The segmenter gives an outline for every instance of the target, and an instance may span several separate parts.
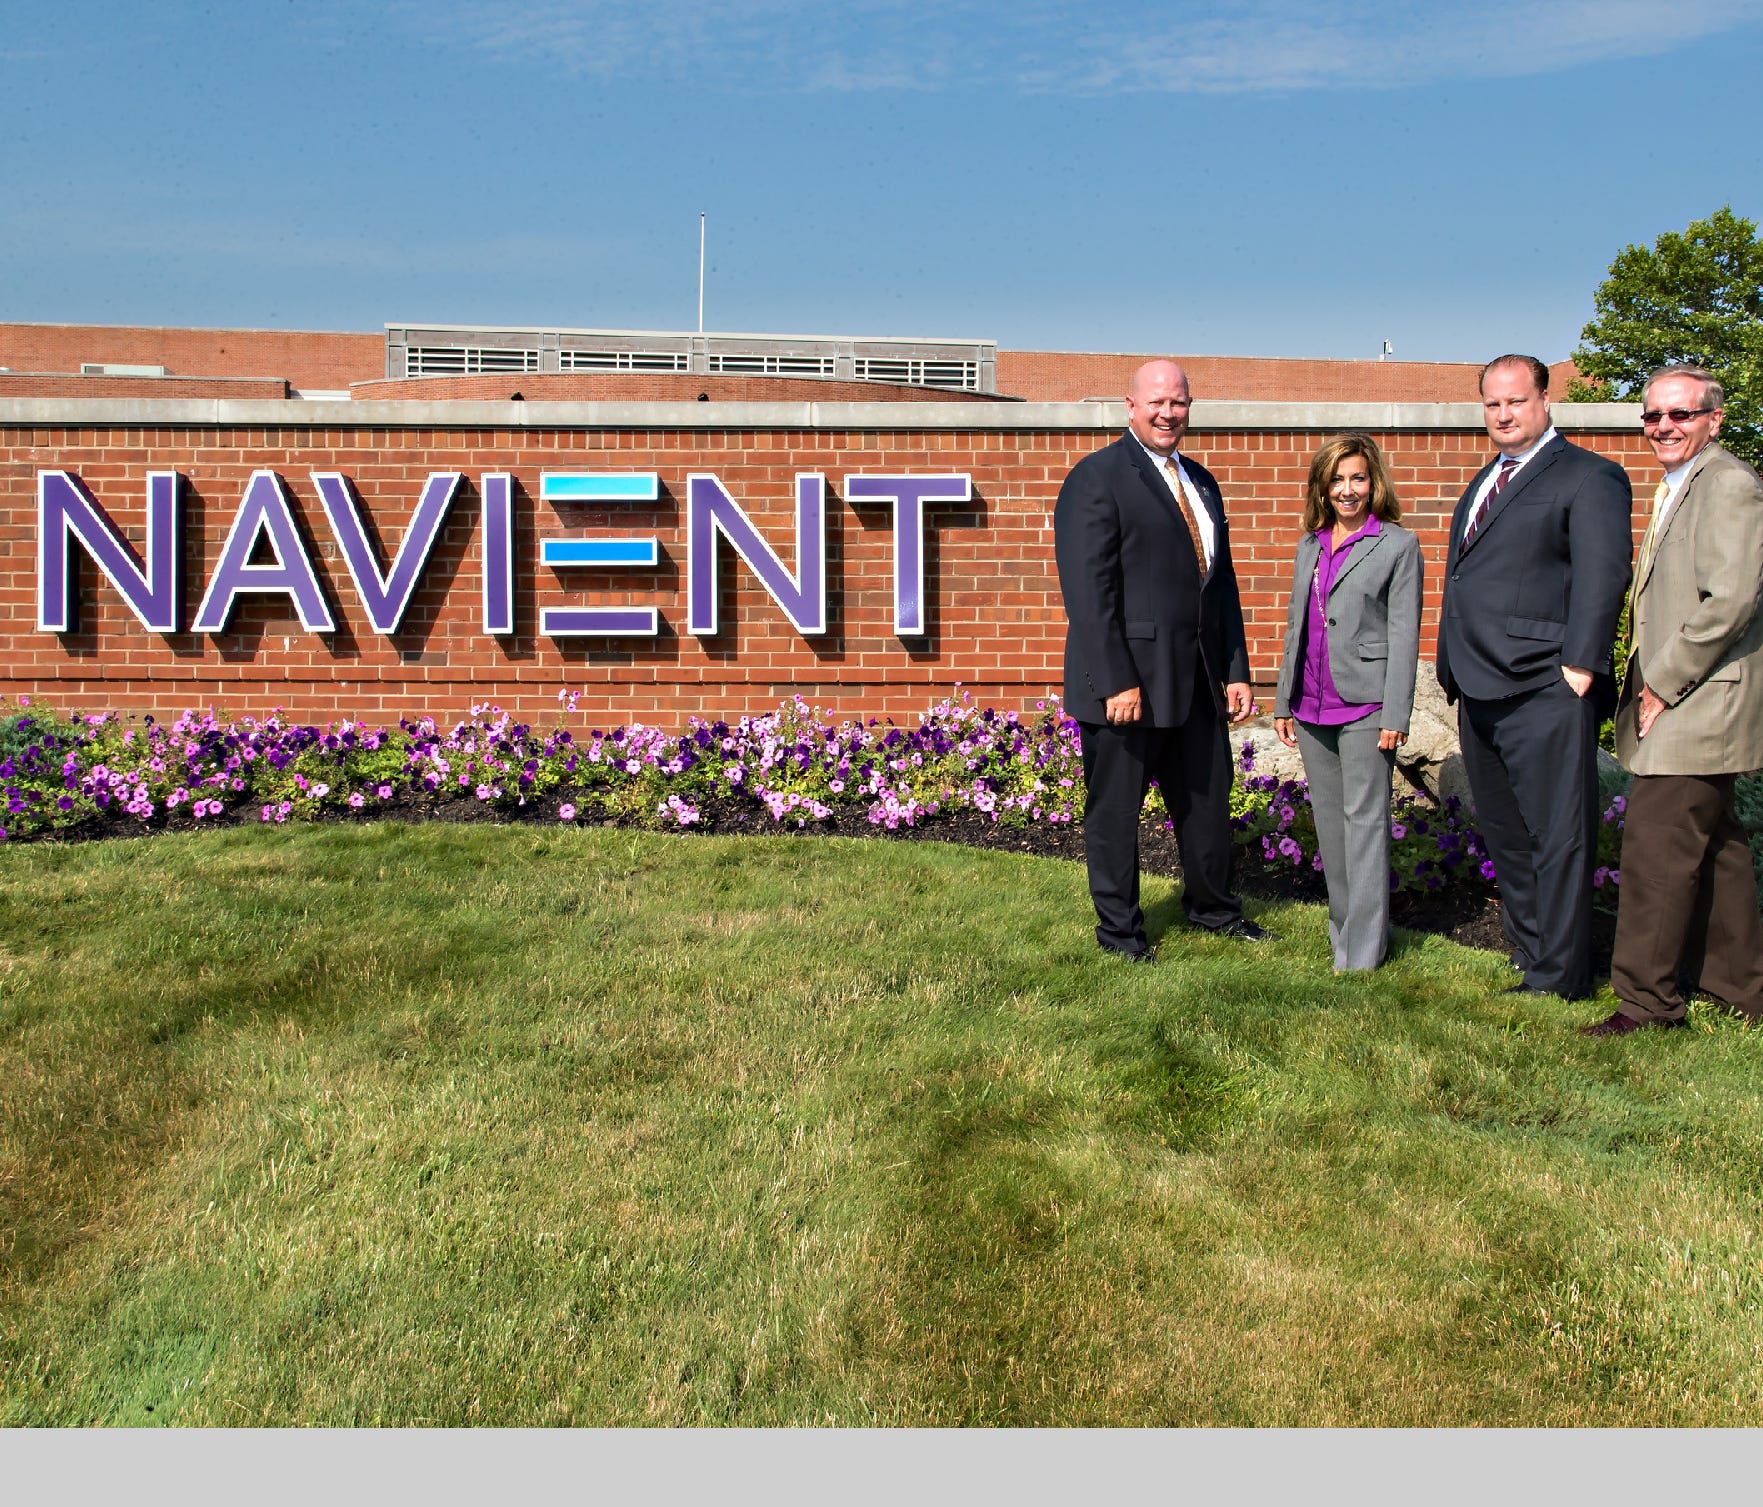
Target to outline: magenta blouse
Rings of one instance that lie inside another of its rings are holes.
[[[1362,528],[1346,538],[1337,549],[1331,542],[1332,526],[1324,528],[1319,535],[1321,549],[1308,593],[1301,651],[1290,706],[1294,718],[1313,725],[1336,726],[1354,722],[1380,709],[1382,703],[1348,704],[1341,699],[1333,680],[1329,660],[1327,600],[1335,580],[1344,565],[1349,551],[1358,541],[1376,536],[1381,531],[1377,518],[1371,514]]]

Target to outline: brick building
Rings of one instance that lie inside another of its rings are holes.
[[[696,336],[673,332],[497,330],[461,326],[395,327],[372,333],[0,323],[0,397],[31,394],[321,398],[504,397],[561,368],[546,356],[569,340],[594,347],[599,363],[565,368],[590,381],[540,390],[560,400],[695,398],[704,383],[687,393],[694,371],[720,379],[709,400],[737,400],[743,378],[789,378],[825,386],[822,401],[838,401],[835,384],[857,378],[856,370],[834,370],[841,347],[851,347],[848,366],[863,360],[858,350],[916,349],[919,360],[868,357],[869,366],[899,374],[868,377],[867,382],[904,390],[916,383],[948,400],[951,381],[923,383],[925,358],[945,367],[956,350],[978,368],[972,392],[1036,402],[1115,400],[1122,397],[1133,370],[1156,353],[1001,351],[991,342],[844,339],[777,336]],[[1461,402],[1475,399],[1476,364],[1218,356],[1179,354],[1198,397],[1215,400],[1293,402]],[[1565,361],[1552,368],[1554,389],[1563,393],[1573,365]],[[717,361],[717,341],[738,343],[742,354]],[[701,363],[688,367],[693,340],[706,342]],[[744,394],[754,401],[770,395],[762,384]],[[659,360],[676,352],[683,357],[677,367]],[[483,362],[500,356],[493,372]]]

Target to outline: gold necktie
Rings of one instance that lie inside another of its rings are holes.
[[[1634,583],[1636,588],[1650,567],[1655,549],[1662,510],[1670,492],[1668,481],[1661,480],[1655,490],[1649,522],[1641,544]]]
[[[1163,463],[1172,491],[1192,540],[1202,581],[1207,574],[1208,566],[1206,552],[1197,519],[1187,498],[1176,461],[1171,457]]]
[[[1662,509],[1670,491],[1669,483],[1661,479],[1655,490],[1652,509],[1631,580],[1628,608],[1631,661],[1635,650],[1635,636],[1634,605],[1644,579],[1652,561]]]

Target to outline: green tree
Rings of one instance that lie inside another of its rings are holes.
[[[1571,385],[1569,399],[1638,399],[1647,376],[1658,366],[1680,362],[1700,363],[1720,377],[1726,392],[1722,443],[1754,464],[1763,463],[1763,246],[1754,223],[1733,214],[1729,204],[1680,233],[1663,233],[1650,249],[1630,244],[1616,258],[1595,295],[1595,317],[1584,326],[1574,362],[1587,381]]]

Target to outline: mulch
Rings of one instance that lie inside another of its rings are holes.
[[[811,839],[829,835],[912,842],[939,842],[1083,863],[1085,850],[1081,824],[1004,827],[976,810],[946,811],[894,830],[870,823],[860,809],[836,808],[833,817],[801,826],[778,822],[746,801],[720,798],[699,802],[700,823],[681,830],[681,835],[742,833]],[[576,801],[579,824],[635,828],[633,818],[608,814],[579,792],[552,793],[517,812],[466,798],[407,795],[354,812],[327,813],[326,821],[400,820],[417,822],[555,824],[558,805],[567,797]],[[1393,925],[1443,936],[1457,943],[1504,954],[1508,950],[1497,898],[1458,885],[1435,894],[1399,892],[1390,897]],[[1309,869],[1267,865],[1256,855],[1239,850],[1232,878],[1246,898],[1324,903],[1327,894],[1322,876]],[[147,836],[167,829],[186,830],[194,823],[157,816],[145,824],[118,811],[32,840],[83,841]],[[1140,832],[1141,871],[1179,881],[1182,872],[1177,842],[1164,817],[1146,817]],[[1614,936],[1615,917],[1602,909],[1594,910],[1594,972],[1607,976]],[[258,825],[255,808],[239,808],[207,826]]]

